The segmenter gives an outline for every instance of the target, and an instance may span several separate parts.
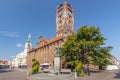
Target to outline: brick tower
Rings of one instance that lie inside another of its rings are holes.
[[[56,13],[56,37],[65,36],[72,34],[74,30],[74,11],[72,7],[65,1],[65,2],[58,7],[57,6]]]

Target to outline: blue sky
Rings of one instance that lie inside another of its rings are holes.
[[[27,38],[29,32],[32,36],[32,41],[33,47],[35,47],[38,40],[39,36],[42,36],[48,39],[55,37],[56,27],[56,13],[55,11],[57,6],[58,6],[65,1],[63,0],[0,0],[0,59],[11,59],[10,55],[11,56],[14,56],[19,53],[24,49],[24,44]],[[102,33],[108,40],[106,41],[106,45],[109,46],[113,46],[113,51],[112,49],[111,53],[120,60],[120,42],[119,44],[120,39],[119,34],[120,36],[120,4],[119,6],[120,0],[67,0],[68,3],[74,8],[75,14],[75,19],[74,31],[76,31],[79,27],[84,25],[100,27],[100,29]]]

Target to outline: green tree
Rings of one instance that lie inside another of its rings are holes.
[[[39,62],[35,59],[31,60],[33,61],[32,70],[31,69],[31,74],[35,74],[39,73]]]
[[[109,58],[113,55],[110,54],[110,52],[112,48],[113,47],[108,46],[110,47],[103,47],[99,49],[98,48],[98,52],[97,50],[93,53],[96,53],[96,55],[93,55],[94,61],[94,65],[98,65],[99,67],[99,69],[103,69],[102,66],[107,66],[107,65],[112,63],[109,62]]]
[[[106,58],[110,55],[109,52],[111,49],[111,47],[107,46],[109,47],[103,47],[104,43],[105,44],[104,40],[105,42],[106,38],[104,38],[99,29],[100,28],[97,28],[93,26],[88,27],[86,26],[82,26],[81,28],[77,30],[76,34],[75,34],[68,36],[68,40],[66,41],[61,49],[62,52],[61,57],[65,59],[66,59],[67,63],[75,67],[75,71],[76,70],[79,70],[77,69],[76,68],[82,69],[82,65],[86,65],[88,65],[88,69],[89,68],[89,64],[100,65],[98,66],[102,65],[102,66],[109,63],[108,59]],[[82,64],[80,65],[79,66],[79,67],[76,65],[80,64]]]

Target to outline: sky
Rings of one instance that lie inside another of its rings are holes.
[[[40,35],[48,39],[54,38],[55,37],[56,29],[56,7],[63,3],[66,0],[0,0],[0,59],[10,60],[13,56],[15,56],[22,51],[23,51],[25,42],[26,42],[28,34],[31,33],[32,39],[32,43],[34,49]],[[74,32],[76,32],[81,26],[85,25],[99,27],[101,32],[107,39],[105,42],[106,44],[104,45],[109,46],[113,46],[111,53],[113,55],[119,60],[120,60],[120,35],[120,4],[119,6],[120,0],[67,0],[68,3],[73,7],[74,11]]]

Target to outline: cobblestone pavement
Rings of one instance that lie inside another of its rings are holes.
[[[69,74],[62,74],[58,75],[47,73],[49,74],[44,73],[40,73],[42,74],[33,75],[27,78],[29,80],[74,80],[74,76],[71,74],[67,75]]]
[[[16,70],[4,69],[0,69],[0,80],[26,80],[26,73],[21,71]]]
[[[42,73],[34,75],[28,76],[26,76],[27,72],[26,73],[27,69],[18,69],[12,70],[6,69],[8,70],[1,70],[0,68],[0,80],[27,80],[25,79],[30,80],[75,80],[74,78],[74,74],[62,74],[58,75],[47,73]],[[120,80],[120,71],[119,70],[116,70],[112,71],[95,71],[91,72],[91,75],[90,76],[86,75],[84,76],[86,77],[78,77],[78,79],[77,80]]]
[[[91,75],[90,76],[86,75],[84,76],[86,77],[78,77],[78,79],[77,80],[120,80],[120,71],[118,70],[114,70],[116,71],[97,71],[91,72]],[[33,75],[26,78],[29,80],[75,80],[74,78],[74,74],[64,74],[56,75],[48,73],[40,73],[42,74]]]
[[[96,72],[92,72],[90,76],[86,75],[84,76],[86,77],[78,78],[78,80],[120,80],[120,70],[115,70],[113,71],[104,71]]]

